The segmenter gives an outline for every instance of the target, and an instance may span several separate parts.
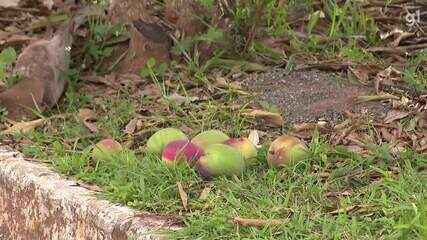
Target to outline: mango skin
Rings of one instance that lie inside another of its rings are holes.
[[[203,154],[203,150],[199,147],[187,140],[177,140],[169,143],[165,148],[162,153],[162,159],[164,163],[168,166],[173,166],[185,162],[190,165],[194,165],[194,164]]]
[[[205,151],[205,155],[200,158],[196,165],[196,168],[201,176],[205,179],[209,180],[215,177],[224,176],[241,175],[245,168],[245,162],[242,154],[237,150],[227,145],[223,144],[211,144]]]
[[[306,145],[299,139],[295,137],[288,135],[283,135],[271,143],[268,153],[267,157],[267,161],[270,167],[280,167],[300,161],[306,157],[308,153]]]
[[[156,155],[160,156],[163,150],[166,146],[168,144],[173,141],[180,140],[188,140],[187,136],[180,130],[175,128],[166,128],[158,131],[151,136],[148,140],[146,144],[146,149],[148,153],[156,154]]]
[[[247,138],[241,137],[243,138],[231,138],[224,143],[240,151],[244,158],[247,165],[252,165],[256,163],[257,163],[257,154],[258,154],[256,146]]]
[[[94,146],[92,150],[92,158],[96,160],[97,161],[103,161],[110,160],[114,158],[114,156],[123,151],[123,148],[120,143],[119,143],[113,139],[103,139]]]
[[[200,133],[194,137],[191,141],[193,143],[197,145],[203,149],[206,150],[210,145],[215,144],[223,143],[229,139],[230,139],[230,137],[224,133],[218,130],[209,130]]]

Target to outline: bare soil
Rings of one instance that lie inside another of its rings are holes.
[[[261,104],[262,102],[274,105],[281,110],[287,123],[302,123],[324,121],[336,123],[342,120],[343,115],[346,110],[355,113],[374,116],[372,117],[384,117],[390,108],[387,104],[379,102],[373,102],[357,103],[357,97],[363,95],[370,95],[374,94],[373,89],[357,84],[351,83],[347,80],[341,79],[336,75],[329,73],[315,70],[309,71],[296,71],[289,74],[283,69],[275,69],[270,71],[258,74],[251,75],[242,82],[247,90],[256,94],[255,102]]]

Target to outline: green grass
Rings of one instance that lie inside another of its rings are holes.
[[[421,239],[423,228],[423,211],[427,188],[426,175],[421,171],[421,167],[427,165],[427,159],[408,150],[399,158],[393,158],[388,154],[384,154],[384,148],[375,149],[370,157],[363,157],[339,148],[333,149],[320,139],[316,137],[310,145],[310,156],[298,164],[280,169],[269,169],[265,162],[266,148],[261,149],[258,157],[260,161],[259,165],[247,169],[243,176],[236,178],[218,178],[211,182],[203,182],[194,170],[186,166],[168,168],[155,156],[125,152],[112,161],[104,162],[94,162],[90,155],[90,141],[82,140],[65,145],[63,139],[48,137],[42,133],[35,132],[28,137],[38,144],[22,149],[25,154],[49,160],[56,169],[63,173],[91,183],[95,183],[103,188],[103,196],[109,200],[147,211],[163,214],[172,214],[182,218],[186,226],[183,230],[171,233],[172,239],[373,239]],[[251,227],[235,227],[229,222],[236,216],[247,218],[280,219],[285,221],[284,226],[269,226],[259,229]],[[83,128],[74,123],[62,127],[64,139],[72,139],[73,135],[82,135]],[[179,180],[189,196],[189,212],[183,209],[176,184]],[[209,185],[212,190],[206,199],[199,199],[200,193]],[[335,198],[326,196],[330,193],[350,192],[352,194]],[[353,212],[332,213],[338,209],[345,209],[350,207],[356,207]]]
[[[407,65],[403,73],[403,77],[407,84],[413,87],[419,91],[423,91],[427,90],[427,70],[424,65],[427,61],[427,50],[422,50],[416,55],[408,61]]]
[[[99,186],[103,189],[100,197],[138,209],[155,213],[175,216],[183,221],[185,228],[168,234],[173,239],[404,239],[421,239],[425,226],[425,209],[427,182],[425,169],[427,158],[413,152],[409,149],[397,158],[390,154],[387,145],[371,147],[369,156],[364,157],[347,151],[342,147],[333,148],[320,137],[315,136],[310,144],[310,156],[300,163],[280,169],[270,169],[266,163],[266,143],[258,154],[259,164],[247,169],[242,177],[219,178],[209,182],[204,182],[193,168],[182,166],[167,168],[157,156],[145,154],[143,150],[147,133],[131,137],[123,133],[124,126],[134,117],[140,106],[160,105],[148,97],[137,101],[121,90],[118,95],[100,98],[92,102],[91,107],[98,112],[99,118],[97,124],[102,131],[91,135],[78,118],[72,115],[64,119],[54,119],[49,126],[25,135],[15,136],[17,140],[24,139],[32,143],[22,148],[23,154],[48,161],[59,172]],[[202,130],[213,128],[225,130],[231,136],[240,136],[253,123],[228,107],[233,101],[233,96],[226,95],[226,100],[178,106],[166,101],[159,102],[168,107],[168,111],[158,111],[143,119],[145,123],[160,126],[188,127],[192,129],[191,136]],[[91,147],[104,136],[112,136],[124,144],[133,138],[132,151],[126,151],[111,161],[97,162],[91,158]],[[269,219],[280,219],[284,221],[284,226],[267,226],[260,228],[234,226],[230,221],[235,217]],[[183,208],[176,183],[181,182],[189,198],[188,212]],[[66,101],[79,102],[80,107],[85,107],[83,98],[66,98]],[[212,188],[206,199],[200,199],[200,194],[206,188]],[[65,112],[76,112],[76,108],[66,104]],[[327,197],[334,192],[338,197]],[[343,210],[353,208],[349,213]]]

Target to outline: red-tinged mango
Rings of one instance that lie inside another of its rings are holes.
[[[92,152],[92,158],[98,161],[100,161],[111,160],[114,156],[114,155],[118,154],[123,151],[123,148],[120,143],[119,143],[113,139],[104,139],[99,142],[93,147]]]
[[[171,166],[184,162],[188,163],[189,165],[193,165],[203,154],[203,150],[199,147],[187,140],[177,140],[169,143],[164,149],[162,155],[162,160],[166,165]]]
[[[159,155],[163,152],[163,150],[166,146],[168,144],[173,141],[180,140],[188,140],[187,136],[180,130],[175,128],[167,128],[165,129],[159,130],[150,137],[147,142],[146,147],[147,152],[152,153]]]

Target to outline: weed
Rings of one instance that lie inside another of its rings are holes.
[[[126,34],[124,26],[120,24],[116,25],[113,25],[104,19],[100,17],[96,17],[94,18],[90,18],[88,26],[90,34],[89,38],[84,47],[84,51],[86,55],[84,62],[89,65],[92,62],[96,62],[96,66],[94,68],[95,71],[100,71],[105,58],[109,57],[113,53],[114,49],[111,45],[117,40],[114,40]]]
[[[162,78],[165,74],[166,70],[168,66],[166,63],[161,63],[156,66],[156,61],[153,57],[147,60],[146,67],[145,67],[140,70],[140,73],[141,77],[151,77],[158,89],[161,89],[162,95],[163,97],[166,96],[166,87],[163,80],[161,84],[159,78]]]
[[[410,60],[405,69],[403,73],[404,80],[411,86],[418,90],[418,91],[422,91],[427,89],[427,69],[425,69],[425,62],[427,62],[427,50],[424,50],[420,52]]]
[[[2,107],[0,107],[0,123],[3,123],[5,121],[5,117],[6,117],[8,113],[7,109],[6,109]]]
[[[15,51],[13,48],[9,47],[10,48],[3,49],[0,53],[0,81],[5,81],[6,79],[6,86],[10,86],[12,85],[19,80],[19,77],[7,77],[6,71],[12,64],[16,59],[17,56]]]
[[[357,47],[356,44],[350,44],[348,45],[343,47],[340,51],[340,55],[345,58],[349,59],[356,62],[364,62],[364,63],[375,60],[375,58],[371,53],[367,52],[362,49]]]

